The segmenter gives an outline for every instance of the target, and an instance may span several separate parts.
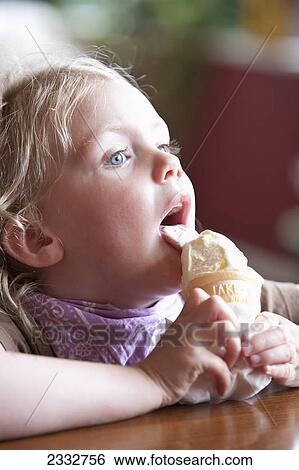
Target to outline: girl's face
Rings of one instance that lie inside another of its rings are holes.
[[[120,79],[106,79],[99,82],[94,93],[82,103],[73,120],[72,135],[76,151],[66,164],[61,177],[41,203],[45,225],[59,237],[64,247],[64,257],[58,264],[44,270],[42,275],[47,285],[51,285],[51,293],[60,296],[114,304],[119,307],[129,307],[134,308],[149,305],[162,297],[179,291],[181,279],[180,253],[173,248],[161,237],[159,228],[162,223],[173,225],[179,223],[194,227],[195,211],[194,192],[190,180],[182,170],[179,159],[169,152],[169,134],[167,126],[147,99],[134,87]],[[172,210],[177,213],[165,220],[165,216]]]

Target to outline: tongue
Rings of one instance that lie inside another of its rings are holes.
[[[165,241],[175,248],[180,251],[183,246],[187,243],[197,238],[199,235],[193,228],[189,228],[184,225],[165,226],[161,225],[160,230],[161,234]]]

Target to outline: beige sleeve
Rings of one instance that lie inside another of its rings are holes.
[[[299,324],[299,285],[297,284],[269,281],[265,281],[264,285],[263,285],[261,301],[262,305],[262,311],[268,311],[279,314],[287,318],[297,324]]]
[[[7,351],[13,351],[17,352],[30,353],[32,352],[25,338],[20,330],[8,315],[4,314],[5,313],[0,312],[0,345]]]

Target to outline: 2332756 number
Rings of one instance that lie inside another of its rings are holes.
[[[59,453],[57,454],[48,454],[48,458],[47,465],[79,465],[77,466],[86,465],[100,465],[100,466],[105,464],[105,454],[80,454],[76,453],[72,454],[68,453],[63,454]]]

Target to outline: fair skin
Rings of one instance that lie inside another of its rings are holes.
[[[240,352],[240,342],[237,337],[228,336],[226,344],[226,355],[224,360],[210,352],[208,348],[195,346],[188,341],[184,332],[187,324],[194,323],[199,316],[207,323],[212,323],[216,328],[218,322],[225,322],[227,329],[232,332],[236,332],[238,327],[234,314],[220,298],[210,297],[200,289],[193,289],[175,326],[182,328],[181,347],[175,347],[162,339],[156,348],[145,360],[134,366],[121,366],[84,362],[7,352],[2,354],[0,345],[0,400],[1,404],[0,431],[0,440],[4,440],[86,426],[90,426],[130,418],[164,406],[173,404],[182,398],[201,373],[207,373],[213,378],[220,395],[224,395],[230,386],[231,376],[229,369],[236,361]],[[51,382],[51,386],[41,402],[41,397]],[[20,401],[20,389],[23,393]],[[121,383],[121,393],[118,391]],[[41,404],[36,408],[37,403]]]
[[[262,322],[264,327],[264,331],[251,337],[248,345],[244,350],[245,355],[253,368],[261,368],[261,371],[275,378],[278,383],[286,386],[299,387],[299,326],[279,315],[269,312],[263,312],[257,317],[256,322]]]
[[[159,225],[170,210],[180,204],[184,208],[174,216],[173,222],[193,227],[195,215],[194,194],[191,182],[182,170],[179,159],[168,151],[169,137],[167,126],[148,101],[139,91],[123,81],[114,79],[101,81],[95,90],[81,105],[72,122],[72,134],[76,151],[63,167],[61,177],[39,203],[44,224],[34,222],[24,233],[8,222],[5,229],[4,247],[7,253],[20,262],[34,268],[45,292],[53,296],[86,300],[132,308],[149,306],[161,298],[180,290],[181,274],[180,254],[160,236]],[[229,337],[224,361],[207,349],[191,347],[184,338],[183,348],[159,347],[144,361],[137,366],[121,368],[117,366],[75,363],[58,359],[22,357],[7,353],[10,365],[0,370],[7,387],[1,387],[1,399],[12,413],[16,391],[25,385],[17,375],[8,373],[12,369],[38,375],[40,388],[47,371],[59,368],[63,387],[55,389],[38,416],[35,428],[23,429],[17,416],[10,426],[11,437],[92,424],[127,418],[176,401],[183,397],[200,373],[207,372],[214,377],[220,394],[224,394],[230,383],[230,370],[240,352],[240,344]],[[295,374],[298,360],[293,351],[299,347],[298,326],[283,321],[280,326],[255,335],[251,339],[252,351],[248,352],[249,361],[257,351],[264,361],[257,365],[274,378],[291,386],[297,384]],[[178,321],[192,323],[200,318],[209,323],[228,321],[228,330],[237,329],[237,320],[233,313],[220,299],[210,298],[201,292],[187,301]],[[135,401],[126,396],[123,401],[115,398],[120,383],[133,394],[133,388],[144,390]],[[26,381],[27,412],[37,392],[30,381]],[[66,405],[70,393],[74,398],[70,405]],[[57,419],[54,412],[49,418],[49,410],[57,410]],[[87,116],[87,125],[82,120],[82,116]],[[92,378],[87,379],[88,370]]]
[[[61,177],[40,204],[46,228],[62,241],[63,253],[49,266],[43,266],[39,275],[46,293],[57,297],[82,299],[124,307],[133,308],[148,306],[165,296],[179,291],[181,279],[180,255],[161,238],[159,227],[167,212],[178,203],[183,203],[184,209],[177,214],[178,223],[182,222],[189,226],[194,226],[195,213],[194,192],[190,180],[182,170],[179,159],[168,151],[169,135],[167,126],[149,102],[138,90],[120,79],[101,82],[92,95],[83,102],[80,109],[83,116],[87,116],[88,125],[83,125],[81,116],[78,112],[72,126],[72,133],[77,151],[67,163]]]

